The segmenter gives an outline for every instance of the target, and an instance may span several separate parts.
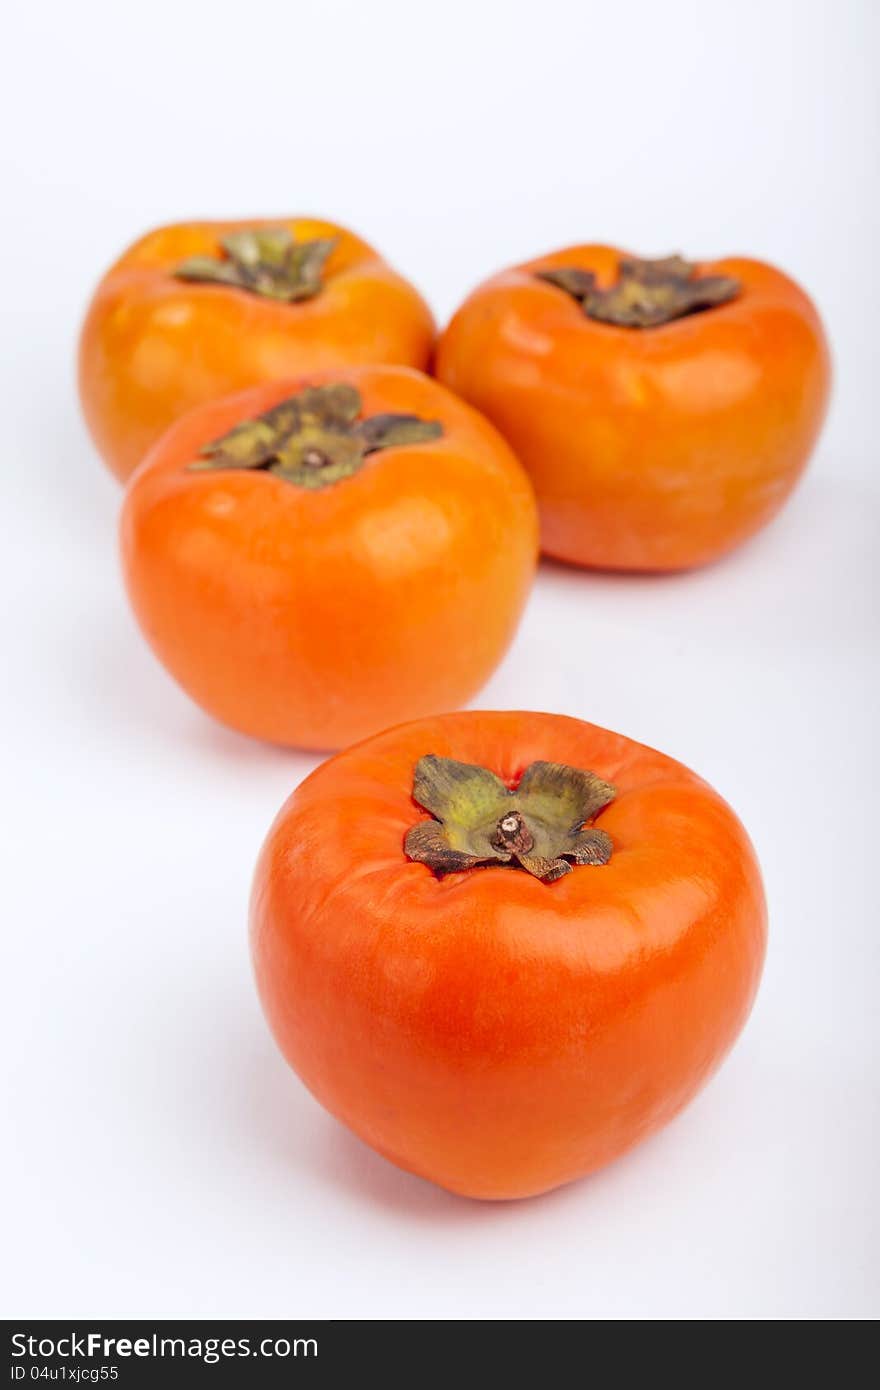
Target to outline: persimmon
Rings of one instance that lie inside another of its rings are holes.
[[[171,427],[129,482],[122,511],[121,542],[127,588],[141,627],[162,662],[203,709],[237,730],[278,743],[321,749],[341,746],[392,723],[460,705],[472,697],[498,663],[514,633],[533,578],[537,555],[537,517],[532,489],[518,461],[493,427],[436,382],[410,368],[367,367],[313,374],[307,380],[266,384],[198,408]]]
[[[281,811],[260,854],[252,894],[251,939],[257,985],[270,1026],[288,1062],[321,1103],[359,1136],[399,1166],[469,1197],[500,1199],[537,1194],[599,1168],[670,1120],[705,1083],[735,1040],[751,1008],[765,951],[766,913],[759,867],[743,826],[722,798],[684,765],[625,737],[566,716],[516,712],[466,712],[408,723],[340,753],[305,779]]]
[[[539,502],[543,549],[551,556],[582,566],[639,571],[668,571],[706,564],[734,548],[771,520],[792,490],[807,462],[825,415],[830,379],[829,353],[819,315],[806,293],[781,271],[754,259],[732,258],[692,265],[677,256],[652,263],[603,245],[582,245],[546,255],[501,273],[480,285],[456,312],[437,345],[437,377],[487,415],[502,431],[532,476]]]
[[[285,379],[338,366],[377,363],[427,367],[436,333],[432,315],[419,293],[359,237],[332,222],[300,217],[291,219],[184,223],[158,228],[132,245],[101,280],[85,319],[79,350],[79,383],[84,414],[97,447],[114,474],[126,480],[149,448],[175,419],[199,404],[272,379]]]

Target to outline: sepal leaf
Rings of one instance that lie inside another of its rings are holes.
[[[439,875],[489,864],[516,864],[548,884],[570,873],[573,865],[603,865],[609,861],[614,846],[606,831],[587,824],[616,797],[615,788],[592,772],[553,762],[533,761],[513,790],[486,768],[428,754],[419,760],[414,771],[413,799],[434,818],[412,826],[404,840],[405,853],[412,861],[426,863]]]
[[[268,298],[291,303],[313,298],[322,290],[324,266],[336,243],[336,238],[320,238],[297,242],[286,227],[269,227],[239,230],[223,237],[220,242],[221,257],[215,258],[201,255],[188,258],[176,267],[173,274],[181,280],[229,285]]]
[[[536,272],[538,278],[566,292],[578,302],[587,316],[597,321],[622,327],[641,328],[655,327],[727,302],[740,294],[741,285],[735,278],[726,276],[698,276],[694,265],[677,255],[656,260],[625,258],[619,262],[617,282],[608,288],[599,288],[595,273],[575,267],[554,267]]]
[[[225,435],[202,446],[200,458],[189,465],[192,470],[239,469],[267,471],[288,482],[307,489],[323,488],[358,472],[368,454],[387,448],[430,441],[443,434],[441,422],[425,420],[410,414],[381,414],[361,420],[362,399],[358,390],[349,383],[339,382],[305,389],[253,419],[241,422]]]

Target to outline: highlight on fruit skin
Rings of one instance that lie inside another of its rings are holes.
[[[437,334],[433,317],[422,296],[363,239],[335,222],[303,217],[188,222],[159,227],[131,245],[101,279],[86,314],[79,345],[79,389],[84,415],[98,451],[113,473],[124,482],[168,427],[195,406],[261,383],[344,366],[393,363],[426,370]]]
[[[704,565],[732,551],[772,520],[794,488],[815,446],[827,410],[831,372],[829,350],[820,317],[808,295],[783,272],[759,260],[737,257],[691,263],[678,255],[651,262],[606,245],[572,246],[503,271],[480,284],[459,307],[438,341],[435,370],[440,380],[487,415],[505,436],[532,477],[538,499],[544,553],[575,565],[625,571],[674,571]]]
[[[474,711],[410,722],[362,742],[324,763],[297,788],[274,822],[259,858],[251,896],[251,947],[257,987],[269,1025],[285,1058],[320,1103],[362,1139],[398,1166],[472,1199],[509,1199],[538,1194],[599,1169],[670,1121],[706,1083],[741,1032],[756,993],[765,953],[766,908],[756,855],[735,813],[702,779],[668,756],[596,726],[552,713]]]
[[[464,704],[478,692],[512,642],[534,577],[538,539],[537,514],[530,482],[508,446],[490,424],[431,378],[401,367],[364,367],[268,384],[204,405],[174,424],[130,480],[123,503],[120,536],[126,586],[136,618],[156,655],[187,693],[210,715],[239,732],[279,744],[321,750],[340,747],[394,723]]]

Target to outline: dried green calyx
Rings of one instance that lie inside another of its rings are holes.
[[[733,276],[698,276],[694,265],[678,255],[658,260],[622,259],[619,264],[617,282],[606,289],[600,288],[593,272],[573,267],[558,267],[537,272],[537,277],[566,292],[579,302],[585,314],[594,320],[623,327],[642,328],[655,327],[727,302],[740,294],[741,285]]]
[[[415,444],[438,438],[444,432],[439,421],[423,420],[416,415],[387,413],[359,419],[362,406],[360,392],[348,383],[339,383],[307,388],[259,416],[239,424],[226,435],[203,446],[200,458],[188,466],[193,470],[244,469],[266,471],[296,486],[312,489],[323,488],[357,472],[368,454],[385,448]]]
[[[594,773],[551,762],[535,761],[525,770],[516,789],[511,790],[494,773],[482,767],[432,755],[423,756],[416,765],[412,798],[435,818],[414,824],[405,837],[404,850],[409,859],[426,864],[439,875],[495,863],[521,867],[548,884],[572,872],[572,865],[605,865],[614,849],[608,833],[588,823],[615,798],[616,790]]]
[[[229,234],[220,240],[221,257],[195,256],[184,261],[173,270],[174,277],[184,280],[233,286],[267,298],[290,303],[312,298],[322,290],[322,273],[324,265],[336,243],[332,237],[297,242],[286,228],[271,227],[244,230]]]

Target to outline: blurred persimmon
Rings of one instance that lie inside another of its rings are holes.
[[[129,595],[141,626],[160,659],[195,700],[219,720],[254,737],[309,748],[339,747],[398,721],[462,705],[480,689],[511,641],[533,579],[537,553],[537,517],[532,489],[522,468],[493,426],[439,384],[411,368],[371,367],[310,375],[306,381],[271,383],[200,407],[170,428],[128,484],[122,513],[121,544]]]
[[[87,313],[79,350],[79,382],[84,414],[98,449],[113,472],[124,481],[171,422],[197,405],[262,382],[345,365],[395,363],[421,368],[428,364],[436,331],[431,314],[420,294],[360,238],[334,223],[303,217],[269,221],[180,223],[154,230],[130,247],[101,280]]]
[[[660,261],[643,261],[606,245],[583,245],[546,255],[497,275],[480,285],[456,312],[437,345],[437,377],[488,416],[508,439],[533,479],[540,509],[543,549],[550,555],[577,565],[636,571],[676,570],[705,564],[731,550],[767,523],[781,507],[807,463],[824,418],[830,385],[829,355],[821,322],[809,296],[782,272],[757,260],[732,258],[692,265],[676,256]]]

